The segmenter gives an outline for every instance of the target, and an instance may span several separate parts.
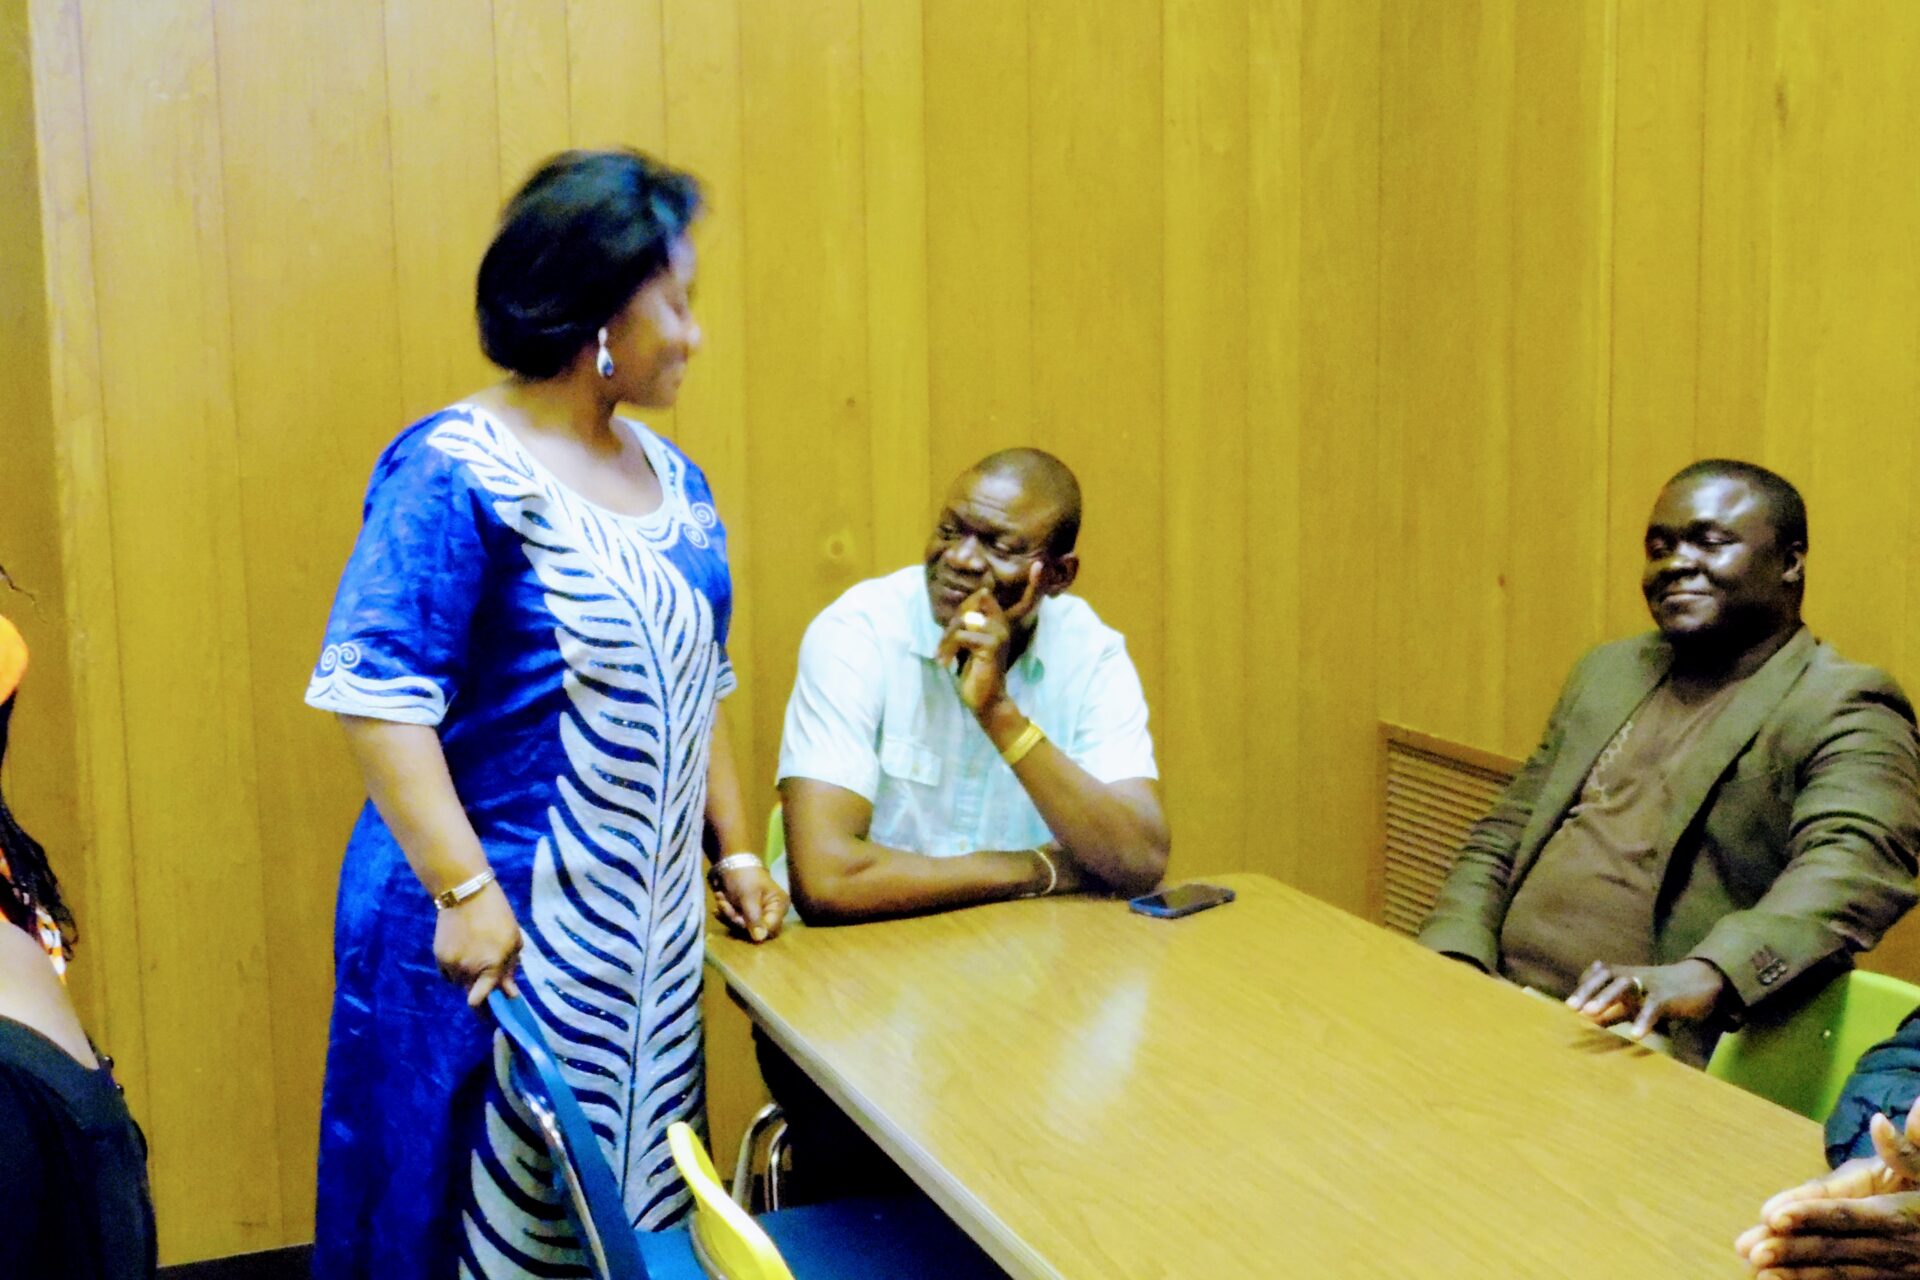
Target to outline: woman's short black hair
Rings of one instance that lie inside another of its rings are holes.
[[[495,236],[479,266],[475,305],[483,351],[493,363],[530,379],[544,379],[561,373],[603,325],[619,312],[647,280],[667,266],[670,250],[701,209],[698,181],[639,152],[624,150],[563,152],[544,162],[507,204]]]

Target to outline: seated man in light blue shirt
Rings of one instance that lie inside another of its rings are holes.
[[[1170,846],[1141,686],[1122,638],[1068,591],[1078,572],[1079,487],[1070,470],[1054,456],[1031,448],[993,453],[953,482],[926,550],[924,564],[855,585],[818,616],[804,635],[778,763],[793,901],[809,922],[848,922],[1090,888],[1133,895],[1154,888],[1165,871]]]
[[[1018,449],[993,454],[960,476],[946,497],[923,564],[854,586],[815,619],[803,640],[778,763],[793,901],[806,921],[842,923],[1091,888],[1138,895],[1159,883],[1171,841],[1162,810],[1144,697],[1122,638],[1068,591],[1078,571],[1079,488],[1070,470],[1046,452]],[[911,1184],[798,1067],[756,1031],[761,1070],[789,1122],[795,1182],[790,1202],[907,1190]]]

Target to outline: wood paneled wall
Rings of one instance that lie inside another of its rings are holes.
[[[359,790],[331,724],[299,702],[372,458],[403,422],[486,381],[470,323],[471,277],[500,201],[538,158],[565,145],[639,144],[697,172],[709,187],[697,304],[708,340],[676,412],[655,419],[707,468],[735,537],[737,694],[727,708],[755,788],[769,787],[795,645],[807,619],[847,584],[915,557],[940,487],[975,456],[1018,441],[1055,449],[1080,471],[1088,499],[1082,592],[1127,635],[1149,692],[1178,840],[1175,871],[1266,870],[1354,910],[1367,904],[1379,718],[1516,755],[1527,749],[1568,662],[1594,640],[1636,629],[1638,529],[1661,478],[1694,455],[1732,452],[1780,466],[1805,486],[1813,511],[1812,618],[1842,647],[1920,683],[1912,385],[1920,373],[1917,9],[1891,2],[1196,0],[495,0],[28,0],[39,206],[0,191],[7,282],[0,318],[27,380],[9,389],[0,555],[37,595],[19,615],[39,647],[12,785],[74,884],[87,936],[75,988],[147,1124],[168,1260],[270,1246],[308,1234],[335,868]],[[713,1000],[716,1140],[729,1143],[755,1086],[736,1014]],[[0,7],[6,169],[31,173],[20,0]]]
[[[1378,704],[1382,718],[1520,757],[1529,752],[1566,667],[1590,643],[1647,626],[1639,591],[1640,533],[1662,480],[1693,458],[1736,455],[1777,468],[1801,486],[1810,507],[1809,623],[1848,656],[1883,666],[1920,691],[1920,559],[1913,492],[1920,404],[1920,190],[1910,180],[1920,146],[1920,87],[1907,70],[1920,47],[1920,9],[1904,4],[1636,0],[1563,6],[1484,0],[1398,9],[1383,34],[1380,277]],[[1920,980],[1920,920],[1909,920],[1871,962]]]

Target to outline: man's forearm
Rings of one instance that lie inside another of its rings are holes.
[[[1170,835],[1158,804],[1144,780],[1138,790],[1130,793],[1124,784],[1102,784],[1055,745],[1043,738],[1013,765],[1015,774],[1062,849],[1079,867],[1114,890],[1130,895],[1151,891],[1164,876],[1170,851]],[[980,716],[982,728],[1003,753],[1019,738],[1029,721],[1010,700],[1004,700]]]
[[[979,851],[952,857],[934,857],[892,848],[853,836],[827,836],[790,849],[789,868],[793,901],[802,918],[810,924],[848,923],[1001,901],[1045,891],[1050,880],[1043,860],[1033,851]]]

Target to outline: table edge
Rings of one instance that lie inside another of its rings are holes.
[[[831,1069],[786,1022],[773,1014],[729,967],[708,948],[704,962],[718,974],[756,1026],[760,1027],[905,1173],[1000,1266],[1018,1280],[1065,1280],[1065,1276],[1010,1230],[958,1181],[951,1178],[926,1152],[881,1116],[862,1095]]]

